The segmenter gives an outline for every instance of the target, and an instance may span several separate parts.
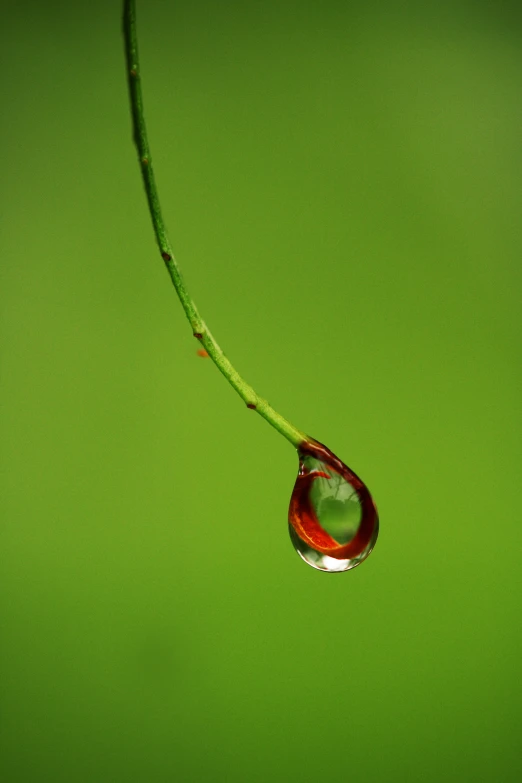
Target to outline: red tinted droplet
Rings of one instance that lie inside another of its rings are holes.
[[[208,352],[204,349],[203,348],[197,350],[197,355],[202,358],[208,358],[209,356]]]
[[[303,560],[319,570],[334,572],[349,570],[367,558],[374,546],[377,538],[379,525],[377,512],[369,490],[357,475],[323,444],[311,439],[302,443],[299,448],[299,471],[291,498],[289,512],[289,528],[292,542]]]

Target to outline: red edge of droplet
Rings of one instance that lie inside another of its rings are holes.
[[[310,498],[310,492],[313,481],[326,474],[317,471],[298,475],[291,499],[289,511],[289,521],[298,536],[306,545],[319,552],[336,559],[351,559],[361,554],[370,543],[378,521],[377,511],[370,493],[363,481],[323,444],[313,439],[301,441],[297,452],[303,456],[310,456],[324,463],[344,478],[356,491],[361,507],[361,520],[356,535],[346,544],[340,544],[326,532],[319,522]]]

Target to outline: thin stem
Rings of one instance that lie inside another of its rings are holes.
[[[309,440],[305,434],[297,429],[271,407],[269,403],[258,395],[250,385],[244,381],[225,355],[198,312],[197,308],[186,287],[180,269],[174,256],[163,219],[152,164],[144,114],[136,26],[135,0],[124,0],[123,26],[134,137],[155,235],[159,249],[193,332],[194,336],[198,339],[218,368],[250,409],[255,410],[296,447]]]

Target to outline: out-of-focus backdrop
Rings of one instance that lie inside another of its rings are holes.
[[[511,783],[521,779],[521,561],[518,330],[521,249],[521,15],[514,2],[138,2],[138,20],[147,120],[165,218],[190,290],[219,342],[244,377],[296,425],[325,443],[369,483],[381,514],[381,535],[371,559],[351,573],[330,576],[305,567],[290,545],[285,520],[298,463],[293,448],[242,403],[209,361],[202,359],[155,247],[131,135],[118,2],[2,2],[2,306],[0,620],[0,769],[4,783],[283,783],[335,780]]]

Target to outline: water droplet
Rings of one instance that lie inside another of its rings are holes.
[[[340,572],[352,569],[366,559],[371,552],[377,540],[379,525],[377,512],[368,488],[344,463],[324,445],[311,439],[302,443],[298,450],[299,458],[299,471],[291,498],[289,512],[289,532],[294,547],[303,560],[316,569],[329,572]]]

